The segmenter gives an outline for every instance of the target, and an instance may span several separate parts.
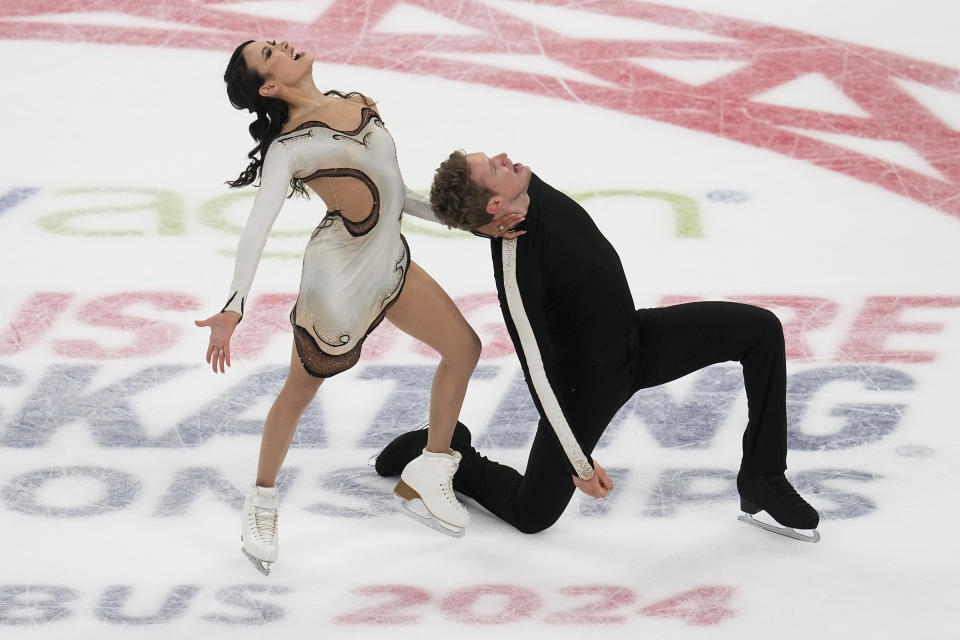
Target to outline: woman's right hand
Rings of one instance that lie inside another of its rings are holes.
[[[514,227],[525,220],[525,214],[517,213],[511,213],[475,229],[475,233],[489,238],[512,239],[524,234],[527,231],[513,231]]]
[[[206,362],[211,365],[214,372],[225,373],[225,366],[230,367],[230,340],[235,329],[241,318],[239,313],[232,311],[225,311],[214,315],[204,320],[196,320],[195,325],[199,327],[209,327],[211,331],[210,338],[206,354]]]

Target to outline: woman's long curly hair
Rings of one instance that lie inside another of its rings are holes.
[[[256,120],[249,125],[249,133],[258,144],[247,154],[250,161],[245,170],[234,180],[225,182],[231,187],[237,188],[252,184],[260,178],[266,154],[271,143],[281,132],[288,119],[289,113],[288,105],[282,99],[263,96],[259,94],[259,89],[265,82],[264,76],[248,67],[243,56],[243,49],[254,40],[249,40],[239,45],[232,54],[225,71],[224,76],[228,97],[233,107],[239,110],[245,109],[257,116]],[[292,177],[290,185],[292,190],[288,197],[297,194],[307,196],[303,181]]]
[[[258,144],[247,154],[250,162],[244,171],[234,180],[225,182],[231,187],[236,188],[252,184],[260,178],[267,150],[273,141],[281,132],[289,117],[289,107],[282,99],[261,96],[259,90],[266,80],[261,74],[248,67],[242,53],[244,48],[254,40],[248,40],[237,47],[230,58],[224,74],[228,97],[233,107],[239,110],[245,109],[257,115],[257,119],[249,125],[249,133]],[[288,197],[296,194],[308,197],[304,184],[300,179],[293,177],[290,182],[291,192]],[[358,92],[344,94],[334,89],[323,94],[329,96],[333,94],[343,99],[358,95],[368,107],[374,103]]]

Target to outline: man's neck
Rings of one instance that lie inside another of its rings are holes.
[[[530,203],[530,197],[527,191],[526,190],[510,202],[505,204],[504,208],[505,212],[503,215],[514,213],[518,213],[524,215],[526,215],[528,211]]]

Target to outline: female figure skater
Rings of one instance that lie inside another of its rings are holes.
[[[325,379],[352,367],[358,360],[364,339],[385,317],[408,334],[437,350],[442,356],[432,383],[428,442],[422,454],[406,468],[396,491],[419,505],[419,520],[452,535],[462,535],[470,516],[456,499],[450,483],[461,457],[449,447],[469,378],[479,358],[481,343],[450,298],[426,272],[411,261],[400,227],[402,211],[436,222],[428,202],[404,187],[393,141],[373,101],[358,93],[320,92],[312,77],[313,57],[283,41],[247,41],[236,48],[223,75],[231,105],[257,114],[249,129],[257,144],[249,154],[250,164],[230,186],[241,187],[260,179],[259,190],[238,246],[233,280],[223,311],[195,324],[211,329],[206,359],[216,373],[230,365],[230,339],[243,314],[250,287],[267,237],[289,190],[303,194],[307,185],[327,204],[327,211],[306,245],[299,297],[291,313],[294,343],[289,374],[267,417],[262,438],[256,483],[245,500],[241,521],[243,550],[264,574],[278,557],[277,515],[278,500],[274,482],[292,440],[299,419]]]

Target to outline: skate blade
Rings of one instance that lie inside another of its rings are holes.
[[[264,576],[269,576],[271,570],[272,564],[271,562],[265,562],[251,555],[245,548],[241,547],[241,551]]]
[[[448,536],[456,538],[464,537],[465,532],[465,528],[449,524],[433,516],[419,498],[407,499],[395,494],[394,497],[397,502],[398,508],[400,512],[417,522]]]
[[[817,543],[820,539],[820,534],[814,529],[811,534],[804,534],[792,528],[772,525],[758,520],[749,514],[744,513],[737,517],[739,521],[756,526],[767,531],[793,539],[813,543]]]

